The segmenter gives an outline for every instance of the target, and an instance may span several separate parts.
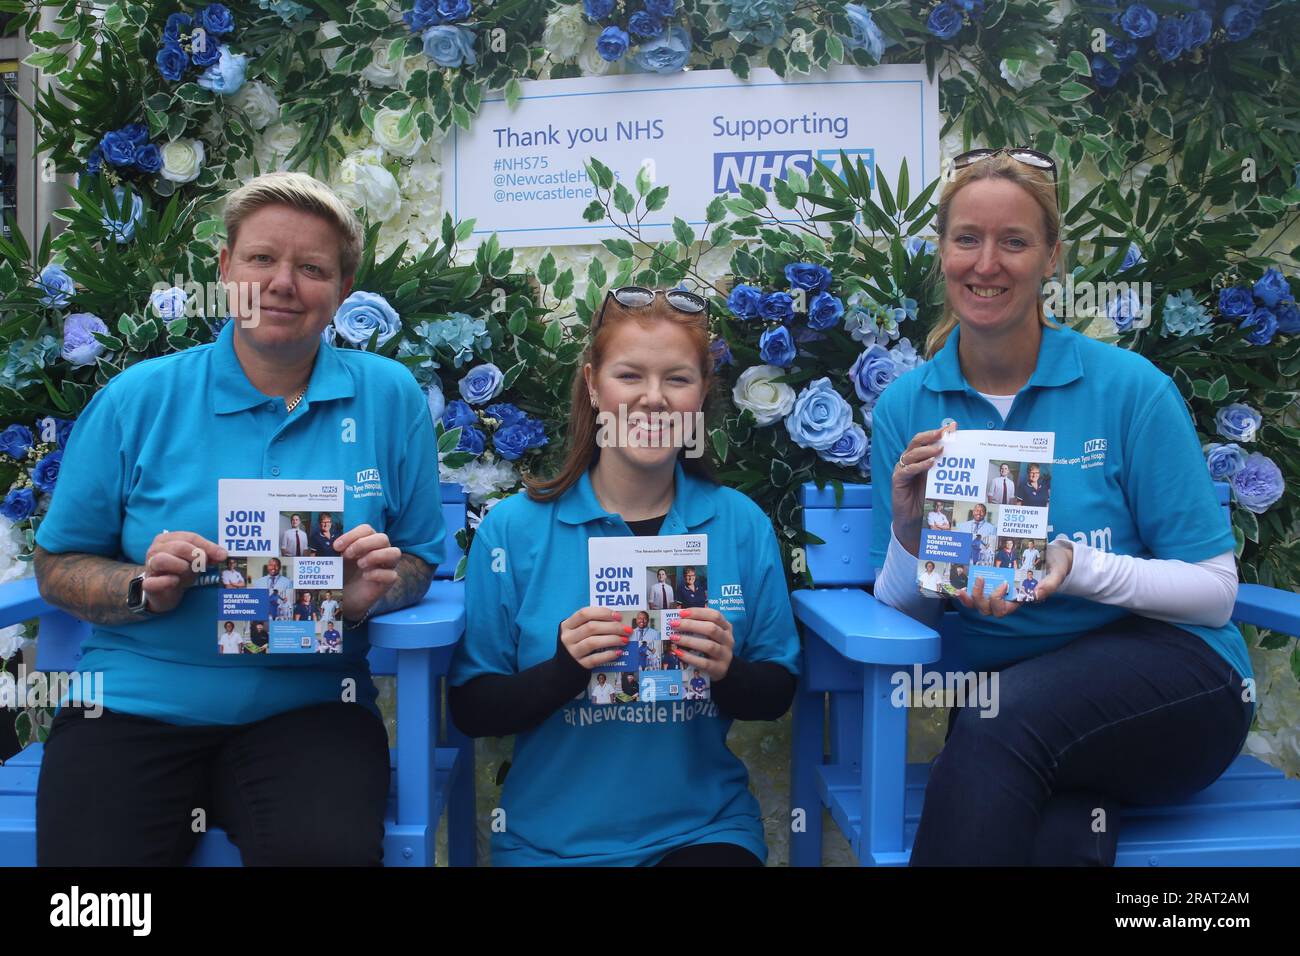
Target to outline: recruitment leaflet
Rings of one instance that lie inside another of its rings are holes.
[[[621,611],[624,624],[633,627],[628,642],[617,660],[593,669],[585,697],[592,704],[709,700],[711,695],[709,677],[680,661],[673,652],[672,630],[684,609],[708,606],[707,535],[676,535],[668,536],[631,536],[592,538],[589,542],[590,605]]]
[[[343,560],[331,545],[344,531],[344,480],[295,480],[221,479],[218,491],[219,516],[218,543],[230,555],[220,569],[220,594],[216,636],[218,654],[342,653],[342,614]]]
[[[984,581],[984,595],[991,595],[1004,583],[1006,600],[1031,602],[1044,573],[1054,439],[1054,432],[959,430],[943,435],[943,453],[927,473],[916,581],[923,595],[940,598],[963,589],[973,592],[978,578]]]

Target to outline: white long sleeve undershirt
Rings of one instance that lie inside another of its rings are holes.
[[[1170,559],[1142,558],[1102,551],[1059,534],[1056,540],[1073,547],[1072,568],[1058,592],[1124,608],[1144,616],[1173,623],[1217,627],[1229,622],[1236,599],[1238,584],[1234,555],[1231,550],[1196,563]],[[884,566],[875,581],[875,598],[927,625],[937,624],[945,602],[923,596],[916,585],[916,560],[898,540],[891,529],[891,539]]]

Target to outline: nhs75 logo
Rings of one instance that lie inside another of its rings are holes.
[[[787,180],[790,170],[796,170],[809,177],[814,171],[813,156],[838,175],[843,175],[840,166],[840,149],[813,150],[792,148],[781,150],[722,152],[714,153],[713,184],[715,193],[739,193],[741,183],[747,183],[770,193],[773,179]],[[871,178],[874,188],[874,149],[845,149],[845,153],[853,163],[860,157]]]

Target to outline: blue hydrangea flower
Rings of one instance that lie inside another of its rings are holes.
[[[1241,468],[1232,476],[1231,485],[1237,503],[1253,513],[1262,514],[1282,497],[1286,487],[1284,476],[1274,461],[1261,453],[1252,453]]]
[[[760,45],[769,46],[786,35],[786,20],[795,10],[797,0],[732,0],[725,25],[739,41],[752,40]]]
[[[1176,297],[1171,294],[1166,296],[1163,308],[1163,333],[1167,336],[1171,335],[1180,337],[1207,333],[1212,326],[1213,320],[1208,311],[1196,301],[1195,294],[1191,290],[1183,289]]]
[[[416,332],[434,348],[442,347],[452,352],[454,368],[458,368],[472,360],[475,351],[483,351],[490,346],[491,340],[485,320],[472,318],[464,313],[452,312],[449,318],[438,322],[421,324]]]
[[[1206,449],[1205,453],[1207,466],[1212,478],[1217,481],[1230,479],[1234,475],[1244,466],[1247,456],[1246,452],[1236,443],[1211,443]]]

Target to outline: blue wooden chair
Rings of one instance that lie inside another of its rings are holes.
[[[801,489],[805,528],[827,542],[807,549],[808,565],[817,589],[796,591],[791,598],[804,638],[804,665],[794,706],[791,772],[791,807],[805,809],[805,827],[791,838],[791,865],[820,866],[822,851],[822,807],[827,807],[862,865],[906,865],[921,812],[930,765],[907,763],[907,709],[891,705],[891,675],[915,664],[932,664],[937,671],[968,671],[960,662],[960,630],[955,613],[945,614],[940,634],[875,601],[863,588],[874,581],[876,570],[870,564],[871,486],[848,485],[837,509],[832,488],[820,491],[811,482]],[[1219,780],[1181,805],[1126,808],[1115,862],[1122,866],[1300,865],[1300,783],[1252,757],[1240,755]],[[1243,583],[1233,620],[1300,635],[1300,594]],[[1219,483],[1219,500],[1227,515],[1228,487]]]
[[[465,525],[466,497],[460,485],[442,484],[442,506],[447,532],[447,552],[423,601],[408,608],[372,618],[369,626],[371,671],[379,675],[396,675],[398,741],[390,755],[393,771],[385,822],[384,863],[389,866],[432,866],[435,862],[435,835],[444,810],[448,818],[448,859],[453,866],[475,866],[476,844],[473,743],[442,718],[442,688],[454,648],[465,630],[464,583],[450,580],[461,555],[454,533]],[[40,617],[36,667],[43,671],[75,671],[82,641],[90,626],[42,601],[34,577],[0,586],[0,627]],[[0,866],[35,866],[35,793],[44,745],[34,742],[0,768]],[[190,863],[199,866],[240,866],[240,854],[221,829],[215,827],[200,837]]]

